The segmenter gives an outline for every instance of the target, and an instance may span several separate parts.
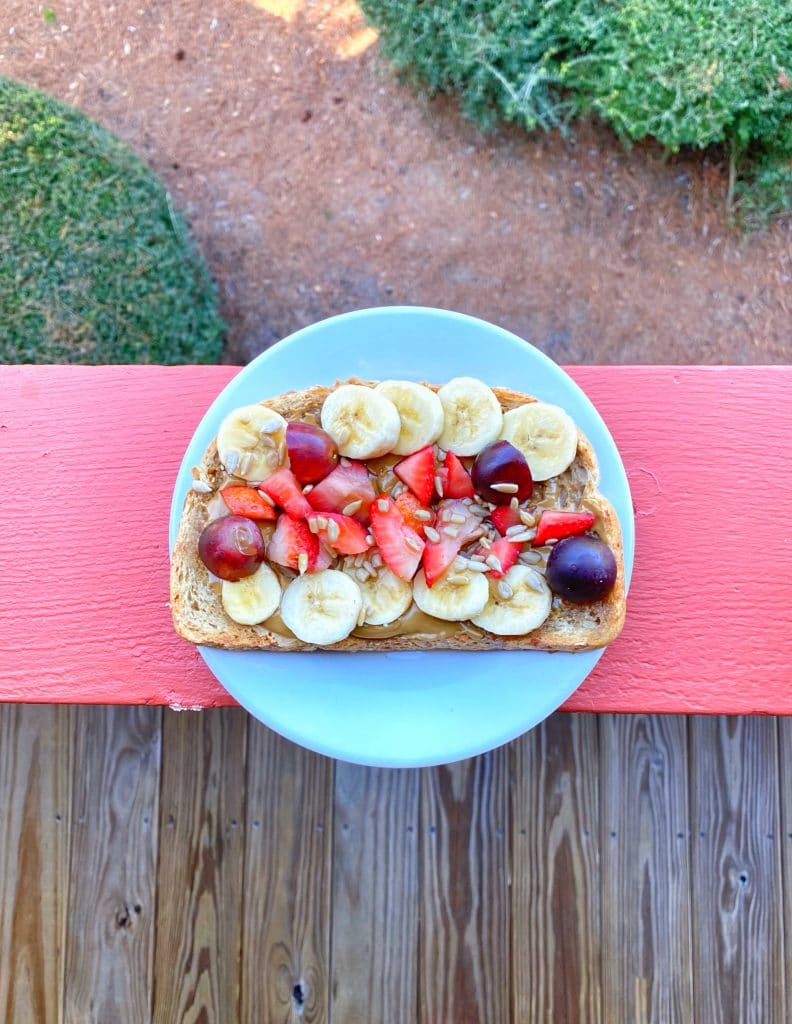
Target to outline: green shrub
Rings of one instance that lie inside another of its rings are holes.
[[[172,207],[163,186],[128,147],[82,115],[36,91],[0,77],[0,362],[53,362],[86,363],[150,362],[175,363],[217,361],[221,355],[224,325],[218,315],[213,284],[202,261],[189,242],[184,223]]]
[[[718,143],[726,148],[733,170],[741,175],[736,188],[747,208],[792,209],[792,9],[787,0],[521,0],[362,0],[363,9],[381,32],[383,50],[409,78],[430,90],[458,94],[464,112],[488,128],[499,119],[518,122],[528,128],[565,128],[573,118],[596,114],[628,141],[654,138],[673,153],[684,146],[702,148]]]

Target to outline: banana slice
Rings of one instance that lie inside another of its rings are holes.
[[[339,570],[327,569],[316,573],[307,573],[296,578],[285,590],[281,603],[280,614],[285,625],[303,642],[319,645],[329,645],[345,639],[356,626],[362,607],[362,596],[359,586],[350,576]]]
[[[222,604],[229,617],[242,625],[255,625],[270,617],[279,607],[281,596],[281,587],[277,576],[268,564],[262,563],[253,575],[235,582],[223,581],[221,593]]]
[[[229,413],[220,425],[217,437],[218,457],[229,474],[250,482],[259,483],[274,473],[283,460],[285,452],[285,435],[287,424],[284,418],[263,404],[255,404],[235,409]]]
[[[370,577],[362,582],[356,581],[361,592],[366,624],[373,625],[387,625],[402,616],[412,602],[413,596],[411,584],[399,578],[386,567],[382,567],[375,578]]]
[[[522,452],[528,462],[533,481],[544,481],[565,471],[575,458],[578,439],[577,427],[571,417],[562,409],[554,405],[540,402],[524,404],[505,413],[500,437],[510,442]]]
[[[323,404],[321,415],[322,428],[333,438],[341,455],[355,459],[375,458],[392,451],[399,438],[401,426],[398,410],[392,401],[373,389],[361,385],[347,384],[339,387],[328,395]]]
[[[530,567],[515,563],[501,580],[492,580],[489,586],[489,598],[483,610],[471,617],[472,623],[494,634],[507,636],[524,635],[537,628],[545,621],[550,612],[552,597],[550,589],[542,576]]]
[[[435,392],[424,386],[411,381],[395,380],[387,380],[378,384],[375,390],[390,400],[396,407],[399,414],[401,426],[398,442],[391,450],[396,455],[409,455],[436,441],[444,427],[444,415],[442,403]]]
[[[467,377],[453,378],[437,392],[444,410],[444,427],[438,441],[441,448],[462,456],[476,455],[487,445],[498,438],[501,431],[503,417],[499,401],[491,389],[478,379]]]
[[[447,621],[460,621],[470,619],[482,611],[489,598],[489,587],[484,573],[474,573],[466,570],[456,571],[452,568],[449,572],[435,582],[431,588],[427,586],[423,570],[419,571],[413,581],[413,594],[415,602],[422,612]]]

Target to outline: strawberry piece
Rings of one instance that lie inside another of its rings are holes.
[[[540,517],[535,537],[532,542],[533,546],[539,546],[543,544],[549,539],[558,539],[583,533],[592,527],[595,521],[595,515],[590,512],[543,510]]]
[[[306,571],[313,571],[316,567],[320,545],[317,537],[311,533],[306,522],[285,513],[279,516],[275,530],[267,547],[267,557],[269,561],[297,570],[300,569],[300,554],[307,555]]]
[[[220,490],[220,494],[232,514],[244,516],[255,521],[273,521],[277,519],[277,512],[261,495],[257,489],[242,485],[229,485]]]
[[[489,514],[493,525],[503,537],[508,529],[521,523],[518,511],[512,508],[510,504],[498,506]]]
[[[395,575],[404,580],[410,581],[417,571],[425,545],[424,541],[405,523],[399,510],[391,499],[382,495],[371,505],[371,529],[383,560]]]
[[[473,497],[475,492],[471,477],[458,457],[449,450],[446,454],[443,467],[439,471],[443,487],[443,497],[448,498],[456,498]]]
[[[366,538],[367,532],[364,526],[354,518],[337,513],[329,512],[327,513],[312,513],[308,520],[310,525],[316,524],[316,533],[325,546],[332,551],[344,555],[352,555],[367,552],[369,548]],[[324,525],[320,525],[320,519],[324,521]]]
[[[423,507],[420,502],[410,490],[404,491],[395,499],[395,503],[407,525],[421,537],[425,537],[424,529],[427,525],[432,526],[435,520],[435,513],[429,508]],[[424,519],[416,518],[415,512],[427,513],[428,518]]]
[[[368,520],[369,509],[376,496],[373,485],[366,466],[361,462],[350,461],[346,464],[340,464],[307,494],[307,499],[312,509],[321,512],[341,512],[352,502],[361,500],[361,507],[353,513],[354,518],[364,522]]]
[[[334,556],[322,543],[319,543],[318,548],[318,553],[313,571],[318,572],[328,568],[333,564]]]
[[[445,500],[439,505],[435,528],[441,537],[438,542],[427,541],[423,557],[423,567],[427,584],[430,588],[447,570],[462,547],[480,527],[479,521],[461,500]],[[465,516],[465,522],[461,524],[444,521],[442,514],[446,512]],[[456,536],[444,532],[446,525],[456,531]]]
[[[278,470],[259,485],[259,490],[267,494],[283,509],[291,516],[297,518],[304,518],[312,512],[311,507],[302,491],[298,481],[289,468],[283,468]]]
[[[517,560],[521,549],[521,543],[515,543],[503,537],[493,542],[489,550],[479,549],[478,553],[486,557],[493,555],[497,557],[502,567],[502,572],[496,569],[490,568],[489,573],[496,578],[502,578]]]
[[[393,472],[412,492],[423,505],[429,505],[433,494],[435,470],[434,465],[434,449],[432,445],[428,445],[402,460],[393,466]]]

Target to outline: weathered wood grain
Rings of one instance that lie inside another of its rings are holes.
[[[779,837],[781,849],[784,911],[785,993],[787,1015],[792,1011],[792,718],[779,718],[777,722],[779,731],[779,784],[781,799],[781,828]]]
[[[785,1003],[782,948],[783,910],[780,854],[777,725],[771,718],[696,717],[690,721],[691,781],[691,816],[693,836],[693,904],[697,912],[694,939],[695,1020],[711,1024],[781,1024],[789,1020]]]
[[[107,1024],[118,1020],[121,1012],[125,1024],[147,1024],[151,1020],[160,767],[161,710],[157,708],[112,708],[78,708],[76,726],[65,963],[64,1024]]]
[[[244,870],[245,764],[247,717],[239,708],[209,710],[199,714],[164,712],[163,724],[155,962],[169,967],[155,972],[153,1024],[234,1024],[239,1020],[241,933]]]
[[[600,953],[599,773],[598,724],[596,716],[556,714],[512,745],[512,974],[514,994],[514,1021],[518,1024],[600,1024],[601,1016]]]
[[[284,740],[251,718],[248,731],[245,870],[243,883],[242,1024],[326,1024],[329,1018],[330,928],[333,762]]]
[[[422,1024],[451,1021],[455,1024],[506,1024],[511,1018],[511,990],[508,748],[504,747],[480,757],[422,771],[421,831],[422,839],[421,874],[422,881],[419,979],[419,1019]]]
[[[63,948],[68,867],[73,721],[71,708],[0,705],[0,1019],[5,1024],[56,1024],[60,1021],[63,992]]]
[[[209,706],[231,702],[191,645],[174,637],[167,605],[167,524],[172,487],[183,452],[207,406],[237,370],[232,367],[5,367],[0,367],[0,446],[8,491],[4,508],[7,526],[0,541],[0,700],[155,703]],[[568,710],[683,713],[710,712],[792,714],[792,632],[788,628],[787,582],[792,575],[792,545],[777,540],[792,533],[792,475],[787,470],[786,445],[792,428],[792,367],[637,367],[569,367],[600,411],[619,444],[636,505],[637,557],[625,631],[566,705]],[[773,521],[758,525],[733,498],[734,466],[749,465],[773,500]],[[135,542],[112,574],[95,575],[95,565],[116,563],[118,510],[144,485],[146,514],[136,519]],[[71,538],[67,556],[55,561],[47,545],[27,544],[24,566],[15,552],[30,534],[31,524]],[[751,555],[729,586],[723,586],[723,550],[749,550]],[[26,512],[32,491],[58,494],[58,502],[40,509],[34,522]],[[720,511],[717,531],[700,530],[701,495]],[[668,587],[668,552],[673,550],[675,577],[685,580],[684,614],[680,614],[678,588]],[[114,445],[106,445],[105,404],[115,409]],[[16,657],[19,620],[26,622],[26,659]],[[730,624],[729,630],[712,630],[712,607]],[[756,629],[752,609],[762,604],[762,629]],[[93,516],[85,518],[84,494],[91,493]],[[45,573],[49,582],[44,595],[38,581]],[[675,644],[667,643],[669,623],[673,624]]]
[[[692,1009],[688,772],[686,720],[682,717],[610,716],[600,716],[600,759],[602,778],[602,954],[603,1020],[647,1024],[687,1024],[694,1019]]]
[[[331,1014],[332,1024],[371,1021],[380,1024],[405,1024],[416,1020],[417,1006],[416,964],[418,941],[418,878],[419,772],[412,770],[375,770],[338,762],[334,790],[334,825]]]

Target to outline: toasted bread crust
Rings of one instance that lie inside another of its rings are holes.
[[[606,599],[584,606],[556,600],[546,623],[527,635],[510,637],[492,635],[465,622],[451,635],[408,634],[372,639],[351,635],[335,645],[318,648],[294,638],[274,633],[261,626],[241,626],[227,616],[212,586],[209,574],[198,556],[198,539],[209,517],[209,505],[213,495],[189,491],[184,505],[179,532],[171,560],[170,593],[173,620],[177,633],[194,643],[227,649],[287,651],[333,650],[350,652],[447,649],[468,650],[510,650],[581,651],[599,648],[613,640],[622,629],[626,607],[622,538],[615,510],[598,491],[599,471],[595,455],[587,438],[578,430],[577,455],[568,471],[582,488],[580,502],[597,515],[597,533],[612,548],[617,564],[617,582]],[[291,391],[262,401],[289,421],[317,414],[332,388],[316,386],[300,391]],[[224,475],[214,440],[209,446],[198,469],[199,476],[214,489]],[[509,389],[493,387],[504,411],[537,399]],[[377,382],[354,379],[340,383],[356,383],[372,386]]]

